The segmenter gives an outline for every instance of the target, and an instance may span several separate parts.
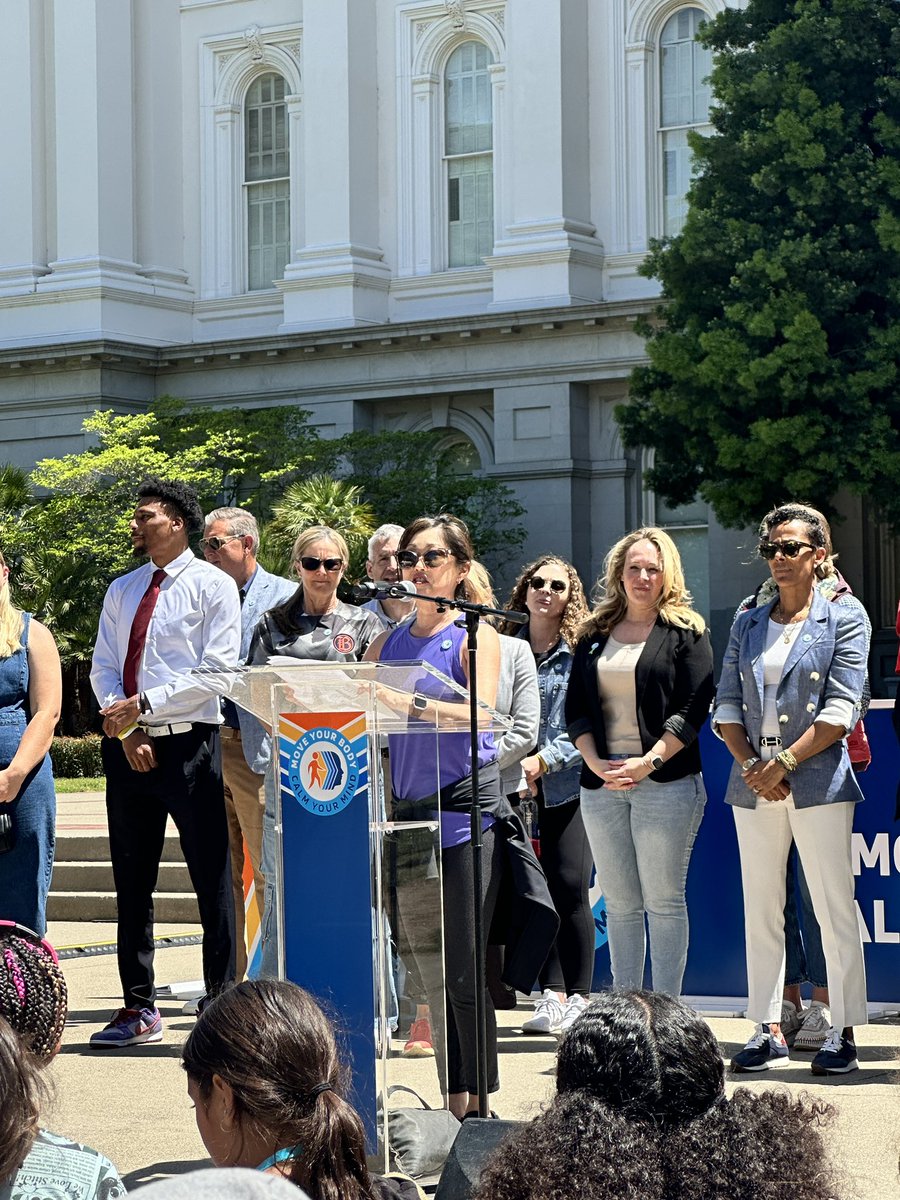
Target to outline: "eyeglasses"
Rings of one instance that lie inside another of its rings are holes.
[[[199,539],[199,549],[204,552],[209,549],[215,552],[219,551],[225,544],[233,540],[243,537],[245,535],[228,535],[223,537],[217,536]]]
[[[562,593],[567,589],[567,582],[558,579],[546,580],[540,576],[533,576],[529,581],[529,586],[534,590],[541,590],[548,586],[553,592]]]
[[[323,558],[308,556],[302,556],[299,560],[301,567],[305,570],[311,572],[317,571],[322,565],[327,572],[333,572],[337,571],[344,566],[342,558]]]
[[[759,542],[758,551],[761,557],[767,560],[772,560],[780,552],[785,558],[796,558],[802,548],[816,549],[812,544],[794,540],[786,540],[778,542],[764,541]]]
[[[53,961],[58,963],[58,956],[56,951],[49,941],[39,935],[28,927],[8,920],[0,920],[0,937],[8,930],[8,935],[14,935],[28,942],[47,953]]]
[[[410,550],[400,550],[396,555],[398,566],[403,569],[414,569],[421,560],[426,568],[434,568],[453,555],[450,550],[442,548],[434,548],[419,554]]]

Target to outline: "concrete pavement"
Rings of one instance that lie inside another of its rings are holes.
[[[166,1025],[163,1042],[119,1051],[90,1051],[87,1039],[121,1003],[115,953],[100,953],[66,958],[63,964],[69,987],[69,1017],[61,1051],[51,1068],[56,1096],[45,1120],[47,1127],[86,1142],[105,1153],[117,1164],[130,1189],[159,1177],[209,1165],[186,1093],[186,1081],[179,1062],[180,1047],[194,1019],[181,1016],[181,1002],[159,1001]],[[838,1112],[829,1140],[833,1152],[849,1183],[846,1192],[864,1200],[897,1200],[900,1195],[900,1017],[883,1018],[858,1031],[861,1070],[841,1079],[818,1079],[809,1073],[810,1056],[797,1055],[791,1066],[761,1077],[740,1077],[739,1084],[755,1090],[779,1085],[829,1100]],[[555,1038],[523,1037],[515,1030],[532,1008],[522,997],[517,1011],[499,1013],[502,1092],[492,1105],[504,1118],[529,1119],[553,1094]],[[200,978],[200,948],[197,944],[162,947],[156,955],[158,984]],[[115,929],[110,923],[52,922],[48,936],[60,948],[114,943]],[[406,1081],[434,1104],[439,1098],[432,1060],[394,1060]],[[745,1020],[719,1016],[709,1019],[726,1059],[742,1046],[752,1028]],[[198,934],[197,925],[157,925],[157,935]],[[69,810],[80,824],[95,823],[84,800]],[[67,797],[60,797],[60,821],[67,822]],[[729,1078],[729,1093],[739,1083]],[[103,804],[97,797],[94,816]]]

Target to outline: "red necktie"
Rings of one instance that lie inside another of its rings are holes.
[[[143,652],[147,632],[152,614],[158,599],[161,583],[166,577],[165,569],[157,568],[154,572],[150,583],[139,604],[132,623],[123,671],[123,687],[127,699],[138,693],[137,675]]]

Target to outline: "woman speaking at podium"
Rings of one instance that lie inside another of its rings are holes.
[[[391,735],[389,744],[395,815],[424,819],[439,812],[445,939],[444,949],[447,1007],[447,1080],[441,1079],[451,1112],[459,1118],[478,1113],[472,857],[470,841],[472,742],[467,726],[435,737]],[[466,524],[450,514],[415,519],[401,535],[397,558],[404,580],[412,582],[420,596],[475,600],[469,575],[475,557]],[[369,648],[365,658],[375,661],[426,662],[468,690],[470,681],[466,630],[456,624],[457,612],[417,599],[415,619],[381,635]],[[490,929],[500,887],[507,842],[517,840],[507,823],[513,818],[508,803],[501,795],[495,742],[491,731],[478,734],[479,797],[483,808],[483,873],[482,916],[485,930]],[[495,704],[500,667],[499,637],[494,629],[482,622],[478,628],[477,696],[491,707]],[[430,676],[419,679],[413,700],[404,699],[410,720],[434,721],[447,716],[453,696],[437,693]],[[499,1090],[495,1009],[485,988],[484,1000],[487,1016],[488,1093]],[[543,891],[555,934],[556,920],[541,871],[532,853],[536,895]],[[440,1003],[433,971],[418,963],[433,1009]],[[534,979],[550,943],[535,937]],[[468,710],[455,703],[453,716]],[[435,1030],[440,1052],[440,1022]],[[438,1052],[438,1069],[442,1072],[442,1055]]]

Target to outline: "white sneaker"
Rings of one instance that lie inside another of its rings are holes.
[[[796,1036],[802,1025],[806,1010],[797,1008],[791,1001],[783,1000],[782,1005],[780,1024],[786,1043],[789,1047],[794,1045]]]
[[[808,1008],[802,1014],[800,1027],[794,1039],[793,1045],[795,1049],[802,1051],[818,1051],[823,1047],[831,1028],[831,1016],[829,1007],[822,1001],[813,1000]]]
[[[567,998],[559,1028],[559,1033],[564,1034],[587,1007],[589,1002],[584,997],[579,994],[573,994]]]
[[[554,1033],[559,1030],[563,1016],[563,1007],[556,992],[549,988],[544,990],[541,996],[535,1003],[535,1012],[534,1016],[522,1024],[522,1032],[526,1034],[539,1035],[546,1035]]]

